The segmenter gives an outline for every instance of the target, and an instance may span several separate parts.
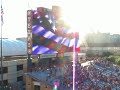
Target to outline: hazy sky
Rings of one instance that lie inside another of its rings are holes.
[[[102,32],[119,33],[120,35],[120,0],[2,0],[4,12],[4,24],[2,30],[3,28],[3,37],[12,37],[10,38],[19,37],[23,37],[27,35],[26,13],[27,9],[29,9],[42,6],[49,7],[51,7],[51,5],[55,5],[56,4],[62,6],[62,7],[64,11],[64,17],[67,22],[73,26],[73,31],[77,30],[79,31],[81,36],[83,36],[87,33],[90,32],[94,32],[98,31]]]

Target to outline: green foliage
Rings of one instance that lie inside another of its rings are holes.
[[[120,65],[120,56],[112,55],[108,57],[107,60],[113,62],[115,64]]]
[[[108,57],[112,55],[114,54],[110,52],[104,52],[100,55],[101,54],[95,54],[89,51],[89,52],[86,53],[86,56],[89,57]]]
[[[86,52],[86,56],[89,57],[93,57],[93,54],[87,53]]]
[[[96,55],[91,51],[87,51],[86,54],[87,57],[96,57],[98,55]]]
[[[101,56],[104,57],[110,57],[108,56],[113,55],[113,53],[109,52],[103,52]]]
[[[114,63],[116,58],[118,58],[116,56],[112,55],[111,55],[106,59],[109,61],[113,62]]]
[[[119,59],[118,57],[115,61],[115,64],[120,65],[120,57],[119,55]]]

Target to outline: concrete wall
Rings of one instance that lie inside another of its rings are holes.
[[[5,73],[3,74],[3,80],[8,80],[8,83],[14,83],[17,82],[17,77],[19,77],[19,76],[23,76],[24,72],[26,72],[27,71],[27,60],[26,59],[19,59],[19,60],[10,60],[10,61],[3,61],[3,67],[8,67],[8,73]],[[17,71],[17,65],[23,64],[23,70]],[[0,67],[1,67],[1,62],[0,62]],[[1,80],[1,77],[0,77],[0,80]],[[0,75],[0,76],[2,76]]]
[[[26,75],[25,79],[26,77],[26,90],[34,90],[34,85],[36,85],[40,86],[40,90],[53,90],[52,87],[51,87],[48,85],[42,82],[39,82]]]

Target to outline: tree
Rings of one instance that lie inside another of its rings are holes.
[[[113,55],[113,53],[109,52],[103,52],[101,56],[104,57],[110,57],[108,56]]]

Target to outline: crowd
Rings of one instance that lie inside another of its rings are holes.
[[[97,58],[93,59],[88,59],[91,61],[90,65],[82,66],[82,64],[77,61],[76,60],[75,69],[75,90],[120,90],[120,69],[119,67],[114,65],[110,62],[101,58]],[[53,83],[57,81],[58,82],[59,82],[58,90],[72,90],[73,88],[73,62],[69,61],[60,66],[54,65],[48,68],[47,66],[45,67],[44,68],[39,66],[39,68],[37,67],[32,70],[31,74],[34,75],[34,71],[35,72],[39,73],[39,75],[43,81],[47,81],[45,82],[52,86],[53,86]],[[41,74],[45,73],[44,74],[44,75]],[[42,78],[43,77],[45,78]]]

